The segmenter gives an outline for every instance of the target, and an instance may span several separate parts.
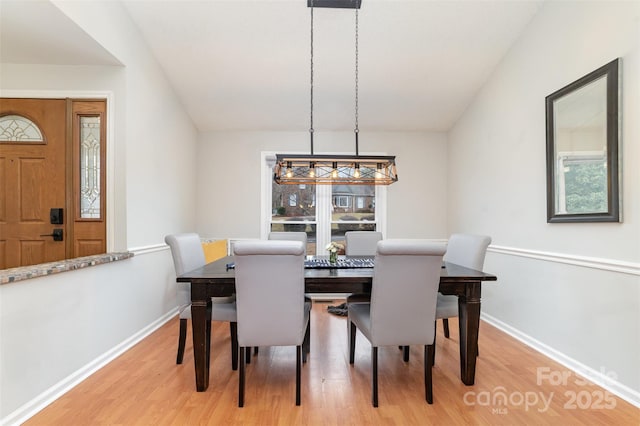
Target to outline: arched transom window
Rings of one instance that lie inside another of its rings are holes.
[[[1,117],[0,118],[0,142],[12,142],[35,143],[43,143],[44,139],[40,130],[34,122],[25,117],[17,115],[6,115]]]

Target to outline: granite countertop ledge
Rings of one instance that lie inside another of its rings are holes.
[[[68,271],[75,270],[97,265],[109,263],[130,258],[135,255],[130,252],[115,252],[70,259],[35,265],[0,270],[0,284],[6,284],[33,278],[45,276]]]

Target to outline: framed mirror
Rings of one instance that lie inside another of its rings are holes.
[[[620,215],[618,152],[619,126],[619,58],[600,68],[546,97],[547,205],[547,222],[620,222]]]

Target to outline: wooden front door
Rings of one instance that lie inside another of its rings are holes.
[[[2,98],[0,102],[0,117],[4,118],[0,143],[0,269],[37,264],[64,259],[71,256],[66,251],[67,227],[63,211],[63,224],[52,224],[51,209],[64,209],[66,205],[66,99],[20,99]],[[54,233],[59,234],[54,240]]]

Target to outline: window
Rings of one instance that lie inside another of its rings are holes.
[[[315,253],[316,237],[316,199],[315,186],[309,185],[279,185],[273,182],[269,187],[270,191],[271,205],[271,216],[269,220],[268,232],[272,231],[277,232],[306,232],[308,242],[307,249],[307,253],[311,254]],[[284,200],[288,200],[285,206]]]
[[[361,230],[385,232],[386,194],[386,187],[378,186],[356,185],[279,185],[273,182],[273,165],[276,157],[270,153],[263,153],[262,194],[263,205],[262,212],[262,238],[266,238],[270,231],[289,232],[307,232],[307,255],[326,255],[324,248],[331,240],[344,244],[344,233],[353,230]]]
[[[372,185],[333,185],[331,188],[334,205],[331,221],[331,240],[344,244],[344,234],[348,231],[377,231],[377,220],[375,207],[376,191],[376,187]]]
[[[80,217],[84,219],[88,218],[101,219],[101,161],[101,116],[79,116],[80,150]]]
[[[570,152],[558,154],[558,170],[557,175],[558,189],[556,193],[556,205],[559,214],[579,214],[593,212],[607,212],[607,174],[606,153],[600,152]]]
[[[20,115],[6,115],[0,118],[0,142],[42,143],[44,140],[42,133],[38,126],[28,118]]]
[[[343,208],[348,208],[350,203],[349,202],[349,197],[347,196],[335,196],[334,199],[334,203],[336,207]]]

